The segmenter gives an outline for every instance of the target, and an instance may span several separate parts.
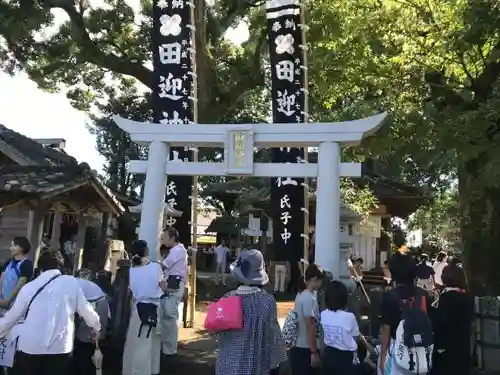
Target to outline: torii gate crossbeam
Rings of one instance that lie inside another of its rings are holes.
[[[130,171],[134,173],[146,173],[146,178],[139,236],[150,244],[151,257],[156,259],[159,243],[164,206],[166,179],[166,175],[196,175],[286,177],[280,184],[293,183],[292,177],[317,177],[316,240],[316,263],[333,274],[334,278],[339,278],[340,246],[339,238],[340,224],[340,177],[361,177],[361,165],[356,163],[341,163],[340,145],[356,145],[365,137],[372,135],[381,125],[387,114],[383,113],[363,119],[336,123],[283,124],[217,124],[213,125],[189,124],[156,124],[136,122],[115,116],[114,120],[121,129],[128,133],[133,141],[149,146],[148,161],[130,161]],[[318,163],[299,163],[295,164],[273,163],[253,163],[254,147],[318,147]],[[178,160],[168,160],[169,147],[181,145],[187,147],[217,147],[224,146],[224,161],[220,163],[203,163]]]

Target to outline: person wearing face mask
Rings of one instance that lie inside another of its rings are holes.
[[[165,292],[162,297],[161,301],[162,313],[162,353],[169,356],[177,355],[178,335],[179,305],[183,299],[185,283],[187,280],[187,253],[186,249],[179,239],[179,233],[175,228],[169,227],[164,231],[163,240],[164,244],[170,249],[167,254],[162,263],[164,272],[165,287],[164,288]]]

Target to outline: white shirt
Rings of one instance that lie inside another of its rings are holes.
[[[352,313],[342,310],[333,311],[329,310],[324,310],[321,314],[320,321],[322,325],[324,334],[324,341],[325,345],[344,351],[357,351],[357,343],[355,338],[360,335],[358,324],[355,317]]]
[[[101,330],[101,326],[98,315],[87,301],[77,281],[73,276],[63,275],[51,281],[36,297],[32,303],[24,323],[15,325],[23,319],[29,303],[36,292],[54,276],[60,274],[60,270],[48,270],[32,281],[26,284],[20,291],[13,306],[0,321],[0,338],[5,336],[11,331],[12,338],[19,337],[18,350],[28,354],[39,355],[70,353],[73,349],[74,333],[75,329],[74,314],[77,313],[83,318],[87,325],[97,331]]]
[[[106,295],[103,291],[98,285],[93,282],[86,279],[78,278],[77,279],[77,280],[87,300],[92,301],[93,301],[97,300],[106,296]]]
[[[434,279],[436,284],[443,285],[442,278],[441,279],[443,270],[447,265],[447,262],[443,262],[445,261],[437,263],[433,266],[435,272]]]
[[[188,271],[187,264],[188,257],[187,252],[183,244],[179,243],[171,248],[168,254],[163,261],[163,265],[165,266],[165,279],[169,276],[180,276],[183,278],[187,279],[188,275]]]
[[[103,290],[95,283],[87,279],[77,278],[77,280],[88,302],[95,302],[103,298],[107,297]],[[109,304],[108,307],[108,318],[111,317],[110,313]]]
[[[75,253],[76,251],[76,244],[72,241],[66,241],[64,244],[64,249],[66,254],[70,255]]]
[[[227,247],[220,245],[214,249],[214,252],[216,256],[216,262],[218,263],[222,263],[226,261],[226,257],[228,252],[229,251]]]
[[[156,262],[151,262],[146,265],[131,267],[129,272],[130,278],[130,288],[135,303],[140,302],[159,302],[159,299],[163,293],[159,285],[159,284],[163,277],[162,269],[160,264]]]

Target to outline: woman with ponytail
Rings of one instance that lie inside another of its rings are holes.
[[[148,257],[148,249],[146,241],[139,240],[134,242],[130,250],[131,260],[131,267],[129,273],[133,305],[127,334],[123,359],[123,375],[154,375],[160,373],[161,334],[159,320],[159,312],[160,298],[163,292],[160,286],[163,276],[161,264],[150,261]]]
[[[299,293],[295,300],[295,305],[294,309],[297,314],[298,322],[298,334],[296,343],[294,347],[290,349],[290,357],[291,371],[293,375],[313,375],[320,374],[320,363],[318,343],[319,343],[319,309],[315,291],[321,287],[323,278],[323,270],[314,264],[310,264],[307,269],[304,276],[300,281],[299,286]]]

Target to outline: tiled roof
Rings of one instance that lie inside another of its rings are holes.
[[[373,173],[366,171],[361,179],[361,183],[365,182],[372,190],[377,198],[381,199],[386,198],[391,198],[395,199],[400,198],[413,198],[426,197],[426,194],[424,190],[415,186],[390,179],[375,173]]]
[[[90,170],[86,171],[76,166],[23,166],[16,165],[0,167],[0,191],[7,192],[18,192],[30,194],[40,194],[52,192],[66,188],[70,185],[79,185],[88,181],[92,177]]]
[[[382,199],[389,198],[393,199],[404,198],[423,198],[426,196],[421,189],[407,184],[401,183],[373,174],[366,174],[360,179],[354,179],[361,186],[368,185],[378,199]],[[244,180],[232,181],[228,182],[226,186],[222,183],[216,187],[209,186],[204,194],[211,195],[214,190],[219,189],[219,193],[232,194],[239,196],[245,195],[245,199],[263,201],[270,199],[270,193],[269,180],[266,178],[268,187],[254,186]],[[309,184],[313,195],[316,188],[316,180],[310,180]]]
[[[45,165],[72,165],[77,166],[78,164],[77,160],[61,150],[57,150],[50,147],[44,146],[32,139],[10,129],[0,124],[0,139],[13,149],[23,157],[40,166]]]
[[[31,196],[56,195],[60,193],[78,188],[81,186],[88,184],[102,197],[108,206],[116,213],[121,213],[125,210],[112,192],[96,179],[94,172],[90,170],[88,164],[84,163],[78,165],[48,166],[23,166],[17,165],[0,167],[0,193],[10,193],[22,196]]]
[[[38,142],[0,124],[0,143],[7,147],[9,151],[17,155],[22,159],[29,161],[31,165],[16,165],[0,166],[0,192],[5,193],[9,192],[23,195],[39,195],[56,194],[60,191],[67,191],[89,183],[98,193],[117,214],[124,211],[123,207],[113,192],[99,181],[86,163],[78,164],[77,160],[63,151],[44,146]]]
[[[248,217],[241,217],[237,218],[227,215],[214,218],[210,224],[205,230],[205,233],[217,233],[227,235],[235,235],[248,224]]]
[[[370,168],[363,168],[363,177],[354,180],[359,187],[369,186],[373,193],[381,203],[387,205],[392,214],[396,216],[405,217],[414,211],[428,200],[428,196],[424,190],[418,187],[391,179],[372,171]],[[241,178],[222,183],[212,184],[205,189],[202,194],[215,196],[228,195],[238,198],[244,197],[245,202],[261,209],[270,209],[270,179],[266,178]],[[310,202],[315,201],[316,179],[309,179],[310,197]],[[312,162],[314,162],[314,156]]]

